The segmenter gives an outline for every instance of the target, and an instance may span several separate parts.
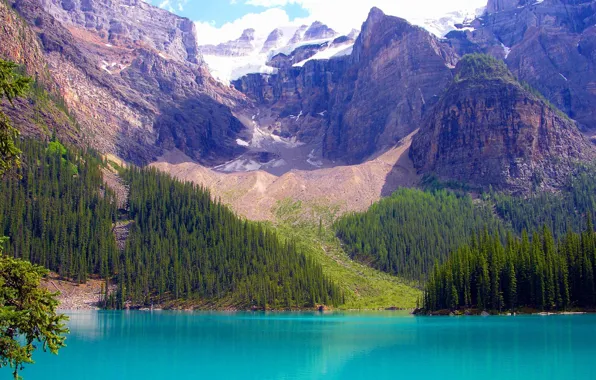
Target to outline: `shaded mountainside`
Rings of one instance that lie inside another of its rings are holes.
[[[281,135],[296,136],[303,142],[320,141],[323,157],[350,163],[360,162],[379,150],[391,146],[418,127],[419,122],[452,78],[450,68],[456,61],[456,56],[449,48],[423,29],[411,25],[405,20],[385,15],[375,7],[364,24],[351,53],[326,60],[307,61],[302,67],[282,67],[276,75],[251,74],[234,82],[235,87],[255,100],[263,107],[274,111],[274,125]]]
[[[31,60],[44,63],[68,106],[79,123],[87,141],[102,152],[113,153],[130,161],[143,164],[152,161],[165,149],[179,148],[196,160],[203,162],[218,162],[241,152],[242,148],[235,144],[235,136],[244,127],[233,115],[230,108],[245,101],[240,94],[216,82],[204,67],[194,39],[194,24],[143,2],[129,1],[117,2],[108,6],[102,2],[14,0],[12,6],[37,34],[44,54]],[[11,38],[10,30],[3,29],[3,40]],[[30,54],[30,48],[24,47],[22,54]]]
[[[410,153],[416,168],[424,174],[433,174],[444,180],[452,180],[482,187],[523,193],[537,189],[552,190],[564,186],[576,164],[593,160],[596,156],[596,151],[593,145],[583,137],[574,122],[529,89],[522,86],[513,76],[502,62],[485,55],[471,55],[463,58],[458,64],[456,78],[444,94],[414,139]]]

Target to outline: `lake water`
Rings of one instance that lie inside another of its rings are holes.
[[[393,378],[417,379],[596,379],[596,315],[558,316],[476,317],[410,317],[389,312],[321,314],[317,313],[229,313],[137,312],[101,312],[70,313],[68,345],[57,356],[35,353],[36,364],[29,366],[21,373],[25,380],[38,379],[253,379],[379,379]],[[1,369],[0,378],[10,378],[8,369]]]

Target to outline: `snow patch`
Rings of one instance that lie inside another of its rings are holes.
[[[230,82],[238,79],[248,74],[254,73],[269,74],[269,75],[277,73],[278,69],[266,65],[267,59],[267,54],[258,54],[253,56],[230,57],[210,55],[204,55],[203,57],[208,66],[213,77],[225,84],[230,84]]]
[[[468,30],[472,31],[475,29],[470,26],[470,24],[473,20],[483,15],[487,7],[483,7],[475,9],[464,9],[448,13],[442,17],[435,19],[422,18],[416,19],[409,19],[408,21],[425,29],[438,37],[443,37],[450,32],[454,30]],[[463,28],[457,28],[463,24]]]
[[[331,47],[324,50],[319,51],[313,56],[307,59],[293,65],[293,67],[302,67],[306,63],[313,60],[327,60],[332,58],[337,57],[348,55],[352,53],[353,46],[349,46],[347,49],[345,45],[341,45],[343,46]]]
[[[322,161],[316,159],[315,152],[314,148],[308,155],[307,157],[308,157],[306,162],[311,165],[318,168],[323,166],[323,165]]]
[[[566,81],[568,81],[568,79],[561,73],[558,74]]]
[[[259,170],[262,166],[261,164],[251,159],[239,158],[240,159],[233,160],[221,165],[214,167],[215,170],[226,172],[246,172]]]
[[[247,142],[239,138],[237,139],[236,140],[237,145],[247,147],[251,145]]]
[[[510,48],[506,46],[502,43],[501,44],[502,49],[503,47],[504,55],[505,53],[504,59],[508,59],[507,58],[511,51],[511,48]]]

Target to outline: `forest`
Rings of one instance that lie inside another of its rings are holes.
[[[376,203],[363,213],[353,213],[340,218],[334,225],[337,235],[342,241],[347,252],[354,259],[386,272],[416,281],[424,278],[429,273],[437,259],[441,261],[453,250],[486,227],[491,231],[505,232],[504,224],[494,217],[490,208],[475,204],[470,196],[461,196],[446,190],[426,192],[420,190],[403,188],[397,190],[393,195]]]
[[[211,195],[205,188],[188,183],[182,183],[152,169],[129,169],[123,176],[130,185],[130,213],[134,222],[122,260],[123,266],[119,279],[120,293],[127,292],[125,299],[147,304],[154,293],[159,301],[166,297],[177,299],[197,297],[215,300],[231,297],[233,304],[263,307],[311,307],[317,304],[337,305],[343,303],[343,296],[340,290],[323,275],[322,268],[297,250],[294,242],[281,240],[272,230],[260,224],[240,219],[226,206],[218,202],[213,202]]]
[[[16,175],[0,181],[0,234],[10,237],[5,252],[15,257],[28,260],[57,272],[60,276],[84,283],[90,275],[96,275],[118,285],[116,293],[105,295],[107,307],[144,306],[183,298],[201,305],[223,302],[229,307],[290,308],[312,307],[318,304],[336,305],[343,302],[343,293],[323,275],[322,268],[296,249],[294,242],[281,240],[270,228],[238,218],[228,207],[213,201],[211,194],[203,188],[177,181],[154,170],[121,169],[121,174],[130,189],[129,210],[128,215],[119,216],[114,193],[103,184],[102,170],[107,164],[97,153],[66,148],[56,140],[46,143],[27,140],[20,143],[23,165]],[[118,250],[113,233],[114,224],[122,217],[132,220],[129,239],[123,252]]]
[[[596,235],[591,221],[588,221],[586,230],[580,233],[569,232],[556,243],[551,230],[547,227],[533,233],[531,239],[524,230],[520,239],[508,234],[503,245],[498,234],[489,234],[486,230],[471,239],[469,244],[464,245],[455,250],[443,264],[435,266],[426,285],[423,304],[426,311],[433,311],[446,309],[453,310],[473,308],[496,311],[515,311],[521,308],[530,308],[540,310],[566,310],[572,308],[590,309],[596,306],[595,288],[596,284],[594,275],[596,268]]]
[[[441,263],[447,258],[449,253],[474,236],[486,229],[490,233],[497,233],[503,244],[508,233],[520,238],[523,231],[540,231],[543,226],[547,226],[556,240],[563,237],[570,231],[579,232],[585,229],[587,217],[596,218],[596,183],[593,179],[596,175],[596,169],[591,165],[578,166],[576,174],[569,178],[567,187],[558,193],[537,192],[525,197],[489,191],[479,193],[475,199],[460,189],[450,190],[435,184],[426,190],[412,189],[398,189],[393,195],[374,204],[366,212],[347,214],[335,222],[334,229],[349,255],[354,259],[389,273],[423,283],[436,262]]]

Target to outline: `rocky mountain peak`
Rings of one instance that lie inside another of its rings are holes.
[[[361,30],[354,47],[353,59],[357,62],[366,57],[373,56],[379,50],[386,46],[390,45],[392,41],[399,39],[406,33],[410,32],[417,29],[404,19],[392,16],[388,16],[378,8],[374,7],[370,11],[366,20],[363,24]]]
[[[305,31],[309,28],[308,27],[307,25],[303,25],[298,28],[289,42],[290,45],[298,43],[303,40]]]
[[[573,121],[552,106],[533,90],[520,84],[509,71],[503,62],[485,55],[471,55],[463,57],[456,69],[457,74],[452,83],[425,120],[418,135],[414,139],[410,153],[416,168],[423,174],[433,174],[442,179],[467,183],[484,188],[491,187],[523,194],[536,189],[556,189],[563,185],[577,162],[594,159],[596,155],[595,147],[584,138]]]
[[[374,23],[381,20],[386,16],[384,12],[380,9],[377,7],[372,7],[370,11],[369,12],[367,19],[365,23],[370,23],[368,24]]]
[[[237,39],[215,45],[205,45],[199,46],[200,51],[205,55],[224,56],[243,56],[251,54],[254,49],[253,43],[255,39],[255,29],[250,28],[244,30],[239,38]]]
[[[316,20],[304,33],[303,41],[307,41],[325,39],[334,38],[337,34],[334,30],[330,28],[326,25]]]
[[[265,42],[261,51],[261,53],[265,53],[273,49],[280,47],[284,34],[282,30],[278,28],[276,28],[269,34]]]
[[[239,39],[239,41],[254,41],[255,37],[255,29],[251,28],[247,29],[245,29]]]

